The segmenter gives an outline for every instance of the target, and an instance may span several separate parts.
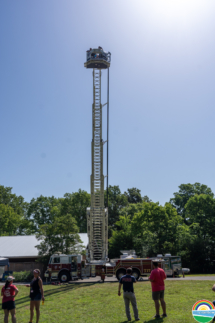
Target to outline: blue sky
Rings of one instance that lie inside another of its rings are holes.
[[[214,145],[215,129],[214,125],[215,115],[214,103],[215,63],[214,57],[215,47],[214,29],[215,0],[145,0],[76,1],[68,0],[58,1],[14,0],[0,2],[0,124],[1,151],[0,166],[1,171],[0,184],[13,187],[13,192],[24,197],[27,202],[40,195],[61,197],[67,192],[76,192],[79,188],[90,191],[92,121],[91,123],[92,93],[92,71],[84,68],[86,50],[90,47],[102,46],[113,54],[110,70],[110,126],[109,159],[109,185],[119,185],[122,192],[132,187],[138,187],[143,195],[147,195],[154,201],[163,204],[169,200],[180,184],[200,182],[209,186],[215,193],[215,158]],[[102,103],[106,103],[106,70],[102,74]],[[104,117],[104,140],[106,140],[105,128],[106,120]]]

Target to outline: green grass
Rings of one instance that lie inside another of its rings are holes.
[[[185,277],[199,276],[214,276],[215,278],[215,274],[186,274]]]
[[[41,316],[40,323],[57,323],[76,322],[91,323],[95,322],[104,323],[122,323],[127,321],[124,308],[123,296],[117,296],[118,287],[118,283],[83,283],[58,286],[49,285],[44,287],[45,293],[45,304],[41,306]],[[192,307],[196,301],[203,299],[211,301],[215,298],[215,294],[211,290],[213,283],[212,281],[166,281],[165,301],[166,299],[168,318],[157,320],[155,322],[176,323],[184,323],[195,322],[191,313]],[[155,313],[154,304],[151,298],[151,287],[149,282],[140,282],[134,285],[141,322],[150,323],[155,321],[152,317]],[[29,308],[30,300],[28,296],[30,290],[24,286],[18,286],[19,292],[16,301],[17,315],[17,323],[25,323],[29,322]],[[0,309],[0,322],[3,322],[3,311]],[[132,318],[134,313],[131,308]]]

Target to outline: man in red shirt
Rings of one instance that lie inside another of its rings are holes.
[[[163,310],[162,318],[163,317],[167,317],[166,310],[166,304],[164,300],[164,292],[165,288],[164,281],[166,279],[166,275],[163,269],[158,267],[158,262],[154,261],[153,262],[153,269],[149,278],[150,282],[151,280],[152,292],[152,299],[154,300],[155,304],[156,313],[155,318],[160,318],[159,310],[160,306],[159,301],[159,299]]]

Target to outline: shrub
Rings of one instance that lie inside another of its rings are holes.
[[[23,281],[23,282],[27,281],[31,281],[33,278],[34,277],[32,272],[30,271],[23,271],[19,272],[13,272],[13,275],[15,278],[14,282],[15,280],[16,282],[19,281],[19,282]]]

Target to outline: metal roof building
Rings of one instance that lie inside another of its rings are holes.
[[[15,258],[37,258],[38,256],[38,250],[36,247],[36,245],[40,244],[41,240],[37,240],[37,239],[35,235],[27,235],[25,236],[1,236],[0,239],[0,257]],[[88,238],[87,233],[80,233],[79,235],[85,247],[86,248],[88,244]]]

